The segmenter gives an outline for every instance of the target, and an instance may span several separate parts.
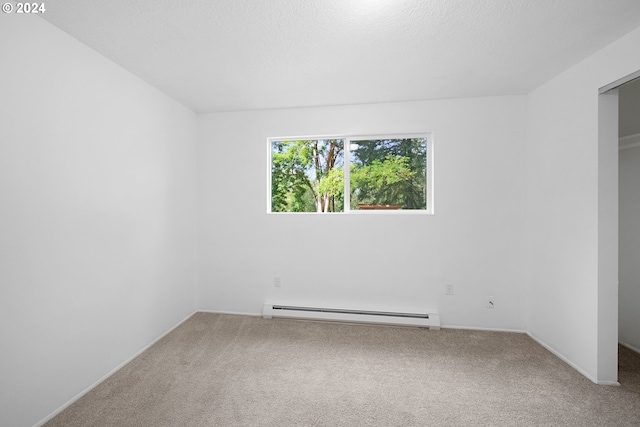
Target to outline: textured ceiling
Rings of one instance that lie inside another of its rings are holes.
[[[498,95],[526,93],[595,51],[640,25],[640,0],[228,0],[56,0],[46,4],[47,10],[42,17],[197,112],[207,112]]]

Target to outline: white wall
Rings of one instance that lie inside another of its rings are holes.
[[[619,338],[621,342],[640,351],[640,213],[640,147],[620,151],[619,163],[620,187],[619,191],[620,205],[620,238],[619,245],[620,249],[619,294]]]
[[[637,29],[581,62],[530,93],[527,102],[527,195],[527,215],[528,245],[530,249],[527,329],[536,337],[593,380],[603,383],[615,382],[617,377],[616,343],[617,339],[617,129],[604,110],[611,107],[614,94],[598,95],[599,88],[640,69],[640,58],[637,47],[640,42],[640,29]]]
[[[267,299],[303,304],[390,310],[438,310],[444,325],[472,327],[523,329],[523,271],[524,97],[498,97],[335,107],[277,110],[199,115],[198,171],[199,175],[199,309],[257,314]],[[435,137],[435,215],[375,215],[267,214],[267,137],[365,133],[391,133],[432,131]],[[497,308],[485,309],[485,296],[496,296]],[[444,296],[444,283],[454,283],[454,296]],[[273,275],[282,276],[282,288],[273,288]]]
[[[620,87],[619,95],[620,99],[619,136],[624,137],[634,135],[640,135],[640,79]]]
[[[0,426],[33,426],[158,337],[195,310],[195,229],[195,114],[38,17],[1,14],[0,29],[0,217]]]

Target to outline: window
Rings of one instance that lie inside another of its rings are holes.
[[[432,147],[430,134],[419,135],[347,137],[341,136],[317,138],[269,138],[269,156],[270,170],[268,212],[279,212],[404,212],[433,213],[432,168]]]

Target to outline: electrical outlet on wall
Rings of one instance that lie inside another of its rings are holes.
[[[282,278],[279,276],[274,276],[273,282],[273,286],[278,288],[281,287],[282,283]]]
[[[449,284],[445,284],[445,295],[453,295],[454,293],[454,285],[451,283],[447,283]]]

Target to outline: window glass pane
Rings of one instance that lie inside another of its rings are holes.
[[[426,138],[406,138],[397,139],[352,140],[350,147],[350,210],[426,210],[426,155],[427,149]]]
[[[310,140],[271,141],[271,212],[342,212],[344,205],[344,141],[340,139],[314,139]]]

